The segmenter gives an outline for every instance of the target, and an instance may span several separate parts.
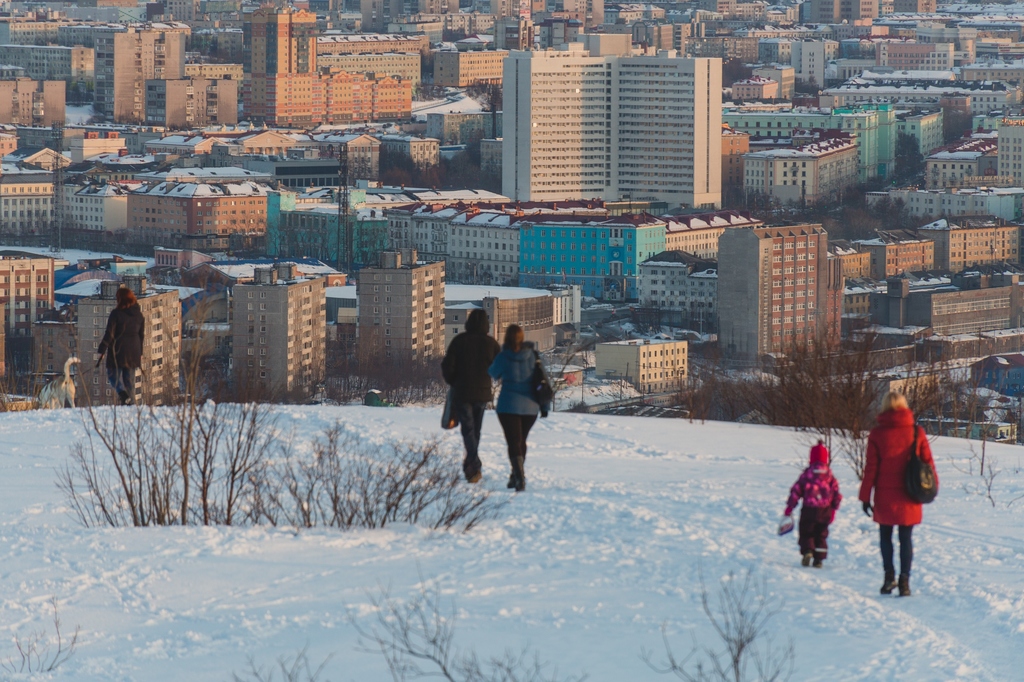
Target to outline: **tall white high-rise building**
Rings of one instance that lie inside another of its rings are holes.
[[[620,36],[587,36],[590,49],[576,42],[555,50],[510,53],[504,64],[503,194],[520,201],[553,201],[579,199],[662,201],[673,207],[720,207],[721,199],[721,59],[683,59],[671,51],[640,55],[607,39]]]

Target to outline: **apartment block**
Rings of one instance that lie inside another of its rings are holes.
[[[958,186],[974,186],[985,182],[985,178],[996,174],[998,167],[1001,171],[999,161],[999,147],[1009,150],[1013,147],[1013,136],[1008,134],[1005,139],[996,140],[993,134],[980,134],[976,137],[957,141],[929,155],[925,160],[925,186],[929,189]],[[1006,164],[1012,169],[1006,175],[1013,177],[1012,167],[1013,161]],[[1009,158],[1013,153],[1003,154],[1003,158]]]
[[[839,24],[845,21],[851,23],[858,20],[875,18],[879,16],[879,0],[810,0],[810,12],[809,21],[814,23]]]
[[[1007,117],[1002,119],[999,125],[997,142],[998,156],[998,175],[1013,178],[1017,186],[1024,186],[1024,117]]]
[[[835,59],[838,55],[839,43],[833,40],[798,40],[793,42],[790,49],[791,53],[790,63],[794,67],[796,80],[810,84],[824,85],[825,79],[825,71],[830,61]]]
[[[876,280],[883,280],[903,272],[929,270],[935,267],[935,244],[931,240],[922,238],[911,232],[904,230],[895,230],[887,231],[879,230],[875,238],[855,242],[858,249],[869,254],[870,260],[870,268],[868,276]]]
[[[656,309],[661,313],[679,313],[673,321],[702,333],[715,333],[718,327],[717,312],[718,284],[717,261],[706,260],[681,251],[666,251],[652,257],[640,264],[640,288],[639,301],[642,306]]]
[[[0,216],[7,231],[12,234],[21,235],[46,234],[51,227],[52,216],[53,179],[50,172],[5,165],[0,176]]]
[[[362,30],[369,32],[380,33],[387,31],[390,24],[405,14],[405,3],[401,0],[360,0],[359,4],[362,17]]]
[[[719,240],[718,301],[720,346],[725,356],[740,362],[757,362],[764,354],[782,353],[795,344],[812,343],[829,338],[829,316],[838,318],[838,311],[828,311],[828,235],[819,224],[727,230]],[[840,283],[836,305],[841,299],[842,287]]]
[[[876,65],[892,68],[896,70],[928,70],[935,71],[952,69],[954,65],[954,43],[918,43],[885,41],[877,43],[876,52]]]
[[[502,137],[503,116],[489,113],[427,113],[426,136],[438,139],[441,145],[465,144],[475,139],[490,139]]]
[[[37,80],[89,84],[93,82],[95,69],[93,49],[79,46],[71,47],[52,45],[22,45],[9,44],[0,46],[0,64],[11,65],[24,68],[28,77]]]
[[[136,238],[155,245],[191,248],[225,248],[230,235],[238,233],[251,234],[264,234],[266,229],[267,201],[268,186],[251,182],[228,183],[162,182],[133,191],[128,198],[128,229]]]
[[[503,194],[520,201],[555,201],[578,199],[661,201],[672,207],[718,207],[721,202],[721,70],[720,59],[682,59],[669,50],[662,56],[622,56],[584,51],[578,43],[561,50],[514,52],[504,61]]]
[[[118,281],[102,281],[98,296],[81,298],[78,302],[77,345],[84,362],[78,367],[84,390],[79,393],[78,403],[96,404],[117,404],[117,396],[108,383],[104,363],[97,366],[88,360],[94,357],[105,331],[109,315],[116,305],[116,292],[122,285],[134,290],[145,320],[145,334],[141,367],[141,371],[135,373],[135,385],[130,391],[137,403],[154,405],[169,404],[179,395],[179,369],[181,334],[181,306],[177,288],[164,289],[149,287],[145,276],[130,275],[124,277],[124,284]]]
[[[32,332],[32,363],[31,368],[33,372],[44,377],[45,381],[63,375],[63,367],[69,357],[78,357],[77,342],[77,322],[73,321],[41,319],[35,323]]]
[[[449,87],[464,87],[481,83],[501,83],[503,76],[503,64],[510,52],[502,50],[466,51],[468,52],[438,50],[433,52],[434,62],[434,85]]]
[[[750,101],[773,100],[780,98],[780,84],[776,81],[760,76],[752,76],[746,79],[735,81],[732,86],[732,93],[734,101]]]
[[[719,239],[726,229],[745,227],[755,227],[763,225],[762,221],[752,217],[749,213],[736,211],[718,211],[713,213],[699,214],[684,214],[671,217],[666,224],[665,247],[666,251],[674,251],[685,252],[701,259],[712,260],[717,259]]]
[[[856,186],[859,176],[857,147],[851,136],[840,133],[833,137],[822,138],[818,141],[794,148],[769,149],[749,153],[743,156],[744,168],[744,187],[747,197],[763,197],[782,204],[803,206],[831,202]]]
[[[942,147],[944,143],[943,128],[943,114],[942,110],[931,112],[922,112],[918,113],[908,112],[897,115],[897,133],[909,135],[917,140],[920,153],[926,157],[936,150]]]
[[[361,34],[331,34],[318,36],[316,41],[318,58],[324,55],[349,54],[374,54],[419,52],[422,56],[429,52],[430,43],[426,35],[409,35],[378,33],[363,33]],[[364,30],[368,30],[364,23]]]
[[[848,280],[853,279],[869,278],[871,270],[871,254],[866,251],[860,251],[854,243],[844,240],[832,240],[829,245],[830,255],[840,261],[843,276]]]
[[[399,156],[409,157],[417,167],[425,168],[437,165],[440,161],[439,148],[439,140],[432,138],[418,137],[403,135],[385,135],[380,138],[382,151]]]
[[[989,277],[989,282],[981,282],[969,287],[946,286],[913,288],[907,277],[895,277],[887,280],[885,291],[871,295],[871,319],[873,323],[899,328],[909,326],[930,328],[935,335],[979,334],[983,332],[1019,327],[1024,308],[1024,291],[1020,285],[1020,274],[1006,272]]]
[[[39,81],[28,78],[19,78],[12,80],[0,81],[0,124],[43,127],[49,127],[56,122],[64,123],[65,117],[65,83],[61,81]]]
[[[562,283],[580,286],[584,295],[611,301],[636,300],[638,295],[638,264],[665,250],[667,221],[647,214],[632,215],[628,214],[612,218],[589,218],[585,216],[542,216],[532,222],[523,222],[520,227],[520,266],[519,281],[521,286],[534,287]]]
[[[920,189],[912,188],[891,190],[887,192],[869,192],[866,196],[869,206],[883,200],[901,201],[908,214],[916,218],[928,218],[988,215],[1010,221],[1016,221],[1024,217],[1024,187],[979,187],[973,188],[954,187],[938,189]]]
[[[179,80],[146,80],[145,111],[147,125],[163,126],[171,130],[185,130],[213,125],[235,125],[238,121],[238,84],[231,80],[213,80],[202,78],[187,78]]]
[[[101,183],[103,184],[65,185],[64,211],[68,224],[76,229],[103,232],[123,233],[128,227],[128,198],[131,184],[127,186],[114,183]]]
[[[317,34],[316,15],[308,11],[269,6],[260,8],[247,15],[243,25],[245,50],[243,67],[247,79],[243,91],[246,117],[272,125],[291,125],[310,126],[320,122],[314,114],[314,109],[322,109],[323,101],[316,101],[317,61]]]
[[[185,77],[190,78],[201,78],[211,80],[230,80],[235,81],[239,88],[239,95],[241,95],[241,89],[244,78],[244,69],[242,64],[228,63],[187,63],[185,66]]]
[[[518,283],[519,271],[520,228],[518,219],[505,212],[471,210],[452,217],[450,223],[446,262],[448,276],[451,281],[466,284],[485,284],[514,286]]]
[[[0,250],[0,305],[7,337],[30,337],[33,325],[41,316],[53,308],[54,302],[53,275],[54,271],[54,262],[52,258],[42,257],[35,254],[13,250]]]
[[[785,99],[791,99],[793,95],[795,86],[795,69],[791,66],[775,64],[753,69],[753,75],[770,79],[779,83],[779,88],[778,97]]]
[[[665,393],[679,390],[687,382],[688,362],[688,345],[686,341],[638,339],[596,344],[595,349],[595,375],[600,378],[627,381],[643,394]]]
[[[323,104],[312,109],[311,116],[314,123],[340,124],[345,123],[410,119],[412,104],[412,82],[382,75],[353,73],[331,69],[322,72],[313,84],[314,97]]]
[[[414,248],[383,252],[379,266],[362,268],[358,274],[358,343],[360,356],[369,357],[381,357],[418,360],[440,357],[445,351],[444,309],[445,305],[445,262],[421,263]]]
[[[417,51],[404,53],[360,54],[318,54],[317,60],[318,68],[331,68],[350,73],[364,74],[369,73],[384,75],[412,83],[413,87],[418,87],[421,81],[421,65],[422,55]]]
[[[236,390],[256,396],[297,399],[310,397],[324,377],[326,342],[326,279],[322,277],[309,278],[301,275],[294,263],[279,263],[273,266],[255,267],[252,283],[234,285],[231,316],[232,362]]]
[[[141,123],[145,122],[146,80],[174,80],[184,78],[186,34],[175,29],[130,27],[126,29],[114,28],[97,32],[95,39],[95,110],[119,123]]]
[[[968,267],[990,263],[1019,262],[1019,226],[991,216],[967,216],[944,218],[917,229],[918,237],[934,241],[934,259],[936,268],[959,272]]]

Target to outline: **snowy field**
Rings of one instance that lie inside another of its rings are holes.
[[[976,483],[951,465],[968,457],[968,442],[942,438],[934,444],[943,488],[915,536],[917,542],[912,599],[881,597],[876,528],[860,511],[854,477],[842,464],[835,467],[846,499],[832,528],[830,557],[822,570],[799,567],[795,537],[778,538],[773,531],[806,452],[806,440],[792,432],[760,426],[557,414],[535,427],[527,467],[529,491],[516,496],[497,518],[463,535],[404,526],[348,533],[261,528],[85,530],[68,514],[53,481],[70,445],[83,431],[75,412],[0,414],[0,655],[11,654],[13,636],[45,627],[45,602],[54,594],[61,600],[65,626],[81,625],[83,642],[74,658],[46,680],[225,680],[244,671],[248,655],[265,664],[307,646],[314,663],[333,654],[324,679],[365,682],[391,679],[379,655],[355,651],[356,635],[345,614],[351,608],[365,626],[373,623],[366,592],[386,583],[398,598],[413,594],[421,577],[437,581],[459,606],[458,644],[486,656],[530,644],[564,674],[587,672],[594,682],[661,680],[638,656],[643,648],[660,654],[663,624],[678,653],[688,651],[691,633],[707,645],[715,643],[700,607],[699,566],[710,581],[753,566],[784,603],[773,629],[794,639],[797,680],[1019,680],[1024,663],[1024,500],[1007,505],[1024,491],[1021,448],[988,446],[1002,471],[995,483],[996,506],[968,489]],[[313,434],[336,420],[358,425],[373,437],[391,433],[412,439],[439,433],[437,409],[281,408],[300,432]],[[482,451],[486,486],[503,495],[507,472],[497,420],[487,414]]]

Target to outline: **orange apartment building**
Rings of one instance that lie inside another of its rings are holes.
[[[229,184],[177,183],[164,182],[140,189],[128,196],[128,229],[145,242],[162,246],[190,248],[224,248],[233,233],[260,234],[266,232],[267,186],[250,182]]]
[[[744,185],[744,174],[743,155],[750,151],[749,144],[750,137],[748,133],[735,130],[726,125],[722,125],[722,179],[721,183],[723,197],[741,198]]]
[[[933,269],[935,265],[935,241],[919,237],[912,233],[904,230],[878,231],[875,239],[856,241],[859,250],[868,254],[870,259],[869,277],[876,280],[882,280],[904,272],[910,272]]]

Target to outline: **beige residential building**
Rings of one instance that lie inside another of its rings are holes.
[[[46,171],[4,166],[0,175],[0,221],[6,234],[20,235],[45,234],[50,229],[52,214],[53,179],[51,173]]]
[[[317,62],[319,68],[334,68],[351,73],[371,73],[389,76],[411,82],[414,87],[419,87],[421,80],[421,54],[418,52],[374,54],[332,54],[318,55]]]
[[[655,56],[621,56],[616,52],[587,51],[575,43],[570,49],[511,53],[504,65],[503,194],[517,201],[560,201],[576,199],[663,201],[670,207],[718,207],[721,203],[721,99],[716,93],[721,93],[721,59],[683,59],[670,50]]]
[[[172,403],[179,396],[179,370],[181,331],[181,305],[177,289],[166,290],[150,288],[144,276],[125,276],[125,284],[135,292],[146,322],[141,371],[135,373],[135,388],[129,391],[137,403],[159,405]],[[96,367],[93,359],[104,334],[109,315],[116,305],[116,291],[123,284],[115,280],[101,282],[99,296],[83,298],[78,301],[78,348],[84,361],[78,366],[84,391],[79,393],[79,404],[115,404],[118,398],[108,382],[104,362]]]
[[[1018,186],[1024,185],[1024,117],[1006,117],[1000,122],[997,141],[998,157],[998,175],[1013,178]]]
[[[89,131],[83,137],[66,140],[67,151],[72,163],[79,163],[85,160],[101,154],[120,154],[122,150],[126,150],[126,140],[117,132],[111,131],[104,133]]]
[[[66,185],[64,210],[68,225],[77,229],[96,231],[123,232],[128,228],[127,216],[129,188],[115,183],[80,185]]]
[[[65,83],[61,81],[39,81],[28,78],[18,78],[13,80],[0,81],[0,124],[6,124],[26,126],[48,127],[56,122],[65,123]]]
[[[391,154],[405,156],[411,158],[417,167],[425,168],[437,165],[440,161],[439,150],[439,140],[432,138],[396,135],[386,135],[381,137],[381,151]]]
[[[150,125],[163,126],[171,130],[183,130],[212,125],[235,125],[238,121],[238,84],[231,80],[215,80],[203,78],[189,78],[178,80],[146,80],[146,122]]]
[[[233,367],[236,390],[252,396],[297,399],[310,397],[323,380],[325,369],[326,328],[326,277],[306,278],[299,273],[294,263],[279,263],[274,266],[256,267],[252,283],[234,285],[231,321]]]
[[[638,339],[596,344],[595,349],[595,373],[598,378],[627,381],[643,394],[671,392],[680,389],[687,381],[688,359],[688,345],[686,341]]]
[[[384,357],[419,360],[438,357],[445,352],[445,262],[418,263],[416,249],[382,252],[380,267],[367,267],[359,270],[358,291],[358,339],[359,353],[365,357]]]
[[[703,214],[686,214],[672,217],[666,226],[665,251],[681,251],[706,260],[717,259],[719,239],[726,229],[745,227],[757,227],[762,225],[763,221],[752,217],[749,213],[727,210]]]
[[[1019,226],[991,216],[969,216],[941,219],[917,229],[918,237],[932,240],[934,244],[934,260],[936,268],[959,272],[968,267],[990,263],[1019,262]]]
[[[855,142],[849,135],[822,140],[793,149],[771,149],[744,154],[744,189],[748,197],[764,197],[783,204],[810,205],[834,201],[857,184],[859,177],[859,153]]]
[[[465,87],[480,83],[501,83],[503,76],[503,64],[509,52],[505,50],[465,51],[434,51],[434,84],[438,86],[453,87]]]
[[[95,110],[119,123],[141,123],[145,121],[146,80],[171,80],[184,78],[186,35],[181,31],[130,27],[126,30],[112,29],[96,33],[95,46]]]
[[[935,245],[931,240],[922,238],[908,231],[903,230],[879,231],[874,239],[860,240],[855,242],[857,249],[870,255],[869,277],[876,280],[882,280],[904,272],[912,272],[932,269],[935,265]]]
[[[54,302],[53,277],[54,269],[54,259],[20,251],[4,249],[0,251],[0,320],[7,322],[3,325],[7,337],[26,337],[30,335],[34,323],[38,320],[40,315],[52,309]]]
[[[238,97],[241,98],[244,76],[242,64],[220,63],[193,63],[185,65],[185,76],[188,78],[203,78],[213,80],[230,80],[235,82],[238,89]]]
[[[429,39],[424,35],[408,35],[373,33],[361,34],[338,34],[322,35],[317,37],[317,51],[318,59],[324,55],[341,54],[373,54],[418,52],[425,55],[429,50],[430,46]],[[363,30],[369,30],[365,24]]]
[[[54,45],[9,45],[0,45],[0,64],[11,65],[24,68],[28,77],[38,80],[63,81],[74,83],[92,84],[94,77],[94,49],[80,46],[71,47]]]

